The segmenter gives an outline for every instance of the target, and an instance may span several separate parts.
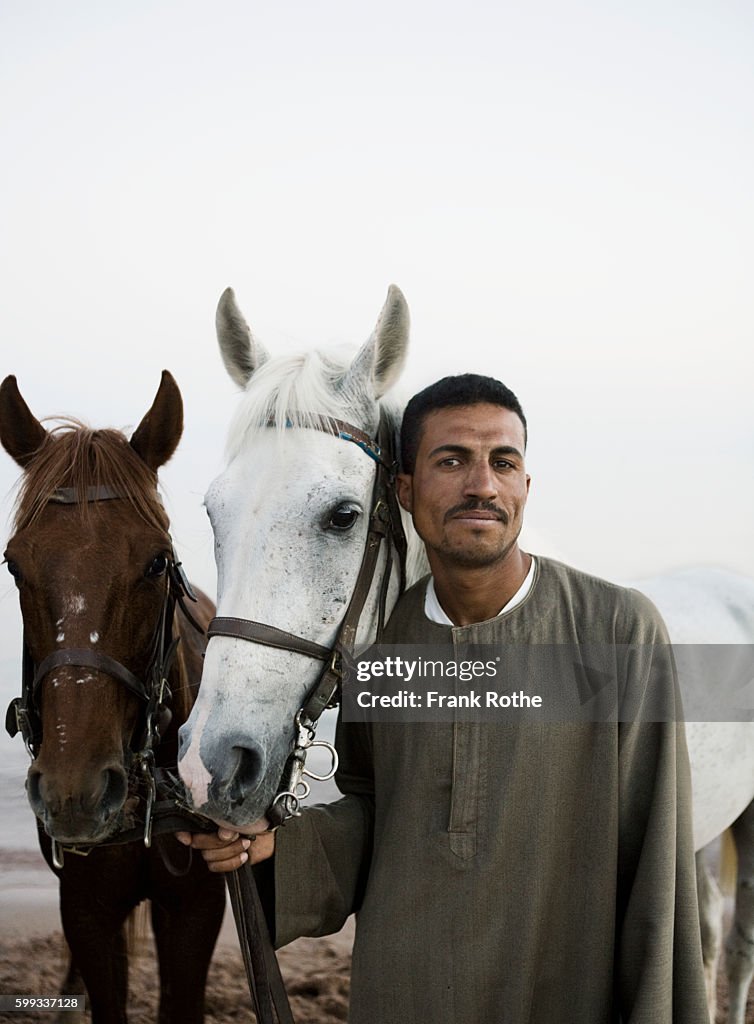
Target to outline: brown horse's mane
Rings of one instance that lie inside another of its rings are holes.
[[[140,458],[120,431],[112,429],[92,429],[75,419],[67,418],[49,431],[43,444],[27,466],[21,481],[15,509],[14,526],[17,531],[32,525],[39,517],[59,487],[74,488],[83,500],[88,487],[108,486],[131,505],[136,513],[149,525],[160,530],[167,530],[168,520],[158,495],[156,475]],[[87,517],[96,504],[81,500],[76,506],[83,517]]]

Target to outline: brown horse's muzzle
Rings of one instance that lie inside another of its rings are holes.
[[[113,764],[98,770],[92,770],[77,778],[71,778],[60,772],[45,771],[40,758],[29,769],[26,786],[28,799],[35,814],[42,823],[47,834],[61,843],[72,844],[96,843],[108,838],[119,829],[128,792],[127,774],[121,765]]]

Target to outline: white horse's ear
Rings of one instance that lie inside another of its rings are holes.
[[[346,375],[343,386],[347,392],[358,382],[363,386],[364,381],[368,382],[375,398],[379,399],[398,380],[404,364],[408,348],[410,317],[407,303],[400,289],[396,285],[391,285],[384,305],[372,335],[356,355]]]
[[[236,302],[233,290],[229,286],[223,293],[219,301],[216,314],[216,324],[217,336],[223,361],[227,371],[231,377],[241,388],[245,388],[252,375],[269,357],[265,348],[253,336],[247,323]]]

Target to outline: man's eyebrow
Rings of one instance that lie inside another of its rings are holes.
[[[430,458],[442,453],[465,455],[469,454],[473,451],[470,447],[458,444],[444,444],[433,449],[429,453]],[[491,449],[491,456],[514,455],[523,460],[523,455],[518,449],[513,446],[507,445],[501,445]]]

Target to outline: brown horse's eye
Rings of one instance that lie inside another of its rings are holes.
[[[162,554],[154,557],[148,567],[146,575],[150,577],[158,577],[164,574],[168,567],[168,560],[166,555]]]
[[[15,580],[19,582],[21,578],[21,573],[20,568],[17,563],[11,560],[7,560],[6,564],[8,571]]]

